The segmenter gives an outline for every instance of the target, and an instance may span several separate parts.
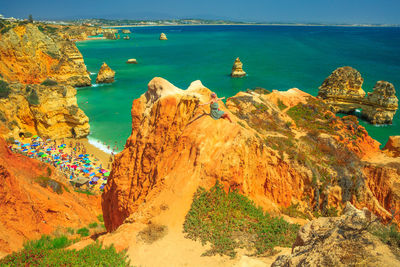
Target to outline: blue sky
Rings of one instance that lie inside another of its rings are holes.
[[[400,0],[203,0],[199,1],[183,0],[106,0],[68,0],[64,1],[54,0],[0,0],[0,13],[7,17],[12,16],[25,19],[31,13],[34,18],[43,19],[99,18],[149,19],[191,18],[224,19],[243,21],[272,22],[306,22],[329,23],[365,23],[400,24]]]

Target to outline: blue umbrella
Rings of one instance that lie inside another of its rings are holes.
[[[21,146],[24,147],[31,145],[28,143],[23,145]]]
[[[82,171],[85,173],[89,173],[89,170],[85,169]]]
[[[100,179],[97,177],[93,177],[91,180],[91,181],[96,182]]]
[[[24,152],[29,150],[27,149],[25,149],[21,151],[23,151]]]

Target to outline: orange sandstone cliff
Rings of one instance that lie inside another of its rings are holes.
[[[214,121],[208,114],[209,108],[196,106],[209,100],[210,91],[198,81],[192,83],[187,90],[181,90],[162,78],[155,78],[148,84],[148,91],[132,103],[132,132],[123,151],[116,156],[110,176],[102,197],[102,207],[107,231],[116,231],[115,235],[121,237],[124,225],[160,221],[172,228],[181,225],[190,206],[193,194],[199,186],[209,188],[218,180],[224,184],[226,189],[236,189],[249,197],[265,209],[278,214],[281,208],[297,203],[304,213],[318,212],[326,216],[333,210],[340,211],[347,200],[359,207],[367,207],[384,221],[392,220],[391,209],[400,209],[400,192],[396,185],[400,182],[398,159],[385,156],[379,149],[379,143],[373,140],[353,115],[342,118],[336,117],[323,102],[296,89],[286,92],[271,92],[260,90],[241,92],[228,99],[225,106],[221,103],[221,109],[229,113],[234,123],[222,119]],[[381,156],[380,164],[370,160]],[[124,237],[124,244],[125,248],[130,241]]]
[[[73,188],[65,183],[65,179],[52,167],[39,161],[31,159],[19,154],[11,153],[3,139],[0,137],[0,254],[1,256],[21,248],[24,242],[31,239],[37,239],[43,234],[49,234],[61,227],[67,228],[68,227],[76,228],[85,226],[92,222],[97,220],[96,216],[101,213],[100,206],[100,200],[98,196],[90,196],[74,192]],[[44,187],[40,185],[40,177],[47,177],[53,180],[52,187]],[[64,181],[58,183],[53,181]]]

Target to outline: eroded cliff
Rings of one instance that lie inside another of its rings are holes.
[[[76,87],[83,86],[91,86],[90,78],[85,65],[81,54],[73,42],[63,39],[56,34],[48,34],[47,32],[39,30],[37,26],[33,24],[26,24],[17,26],[0,35],[0,73],[5,80],[9,81],[17,81],[26,84],[38,84],[42,82],[47,78]]]
[[[22,133],[36,134],[40,136],[54,139],[59,138],[74,137],[78,138],[85,137],[90,133],[89,119],[81,109],[77,106],[76,89],[71,86],[65,85],[57,85],[55,81],[47,80],[46,85],[25,85],[18,83],[7,84],[0,80],[3,89],[8,88],[9,92],[8,96],[0,99],[0,122],[6,126],[7,130],[3,133],[9,137],[15,137]]]
[[[13,153],[9,150],[3,138],[0,137],[0,251],[0,256],[22,248],[23,243],[28,240],[40,238],[41,235],[53,233],[57,228],[78,227],[82,227],[96,220],[96,216],[101,213],[99,197],[76,193],[71,186],[65,183],[65,177],[60,175],[56,169],[37,160],[31,159],[22,155]],[[50,181],[52,186],[42,186],[45,181]]]
[[[385,172],[373,176],[363,167],[370,157],[385,156],[379,149],[379,143],[372,139],[353,115],[342,119],[335,116],[323,102],[295,89],[285,92],[271,92],[261,89],[240,93],[228,99],[223,109],[231,115],[233,123],[222,119],[215,121],[208,114],[208,108],[198,108],[197,103],[208,101],[211,92],[198,81],[193,83],[187,90],[180,90],[162,78],[155,78],[148,84],[148,91],[132,103],[132,132],[123,151],[116,156],[110,177],[102,197],[102,208],[107,229],[112,232],[125,222],[145,222],[155,217],[172,218],[169,224],[181,224],[191,202],[192,195],[199,186],[209,188],[218,180],[224,184],[226,189],[236,189],[248,196],[265,209],[277,213],[282,208],[296,203],[304,213],[310,215],[315,212],[327,215],[334,210],[340,211],[347,200],[359,207],[367,206],[385,222],[393,218],[389,210],[399,206],[399,191],[395,186],[388,190],[371,185],[389,177],[397,182],[400,178]],[[376,163],[370,163],[368,168],[376,168]],[[170,206],[168,211],[159,207]],[[398,172],[399,166],[393,165],[394,169]]]

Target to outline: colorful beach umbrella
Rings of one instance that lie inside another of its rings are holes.
[[[109,176],[110,174],[110,172],[106,172],[105,174],[104,172],[104,176]]]

